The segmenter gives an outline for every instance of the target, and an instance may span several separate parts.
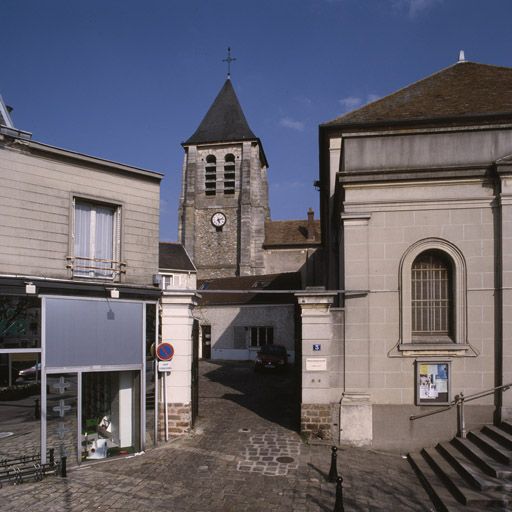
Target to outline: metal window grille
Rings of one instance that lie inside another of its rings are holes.
[[[428,251],[417,257],[413,264],[411,281],[412,311],[412,337],[451,337],[452,310],[453,302],[451,288],[451,266],[449,260],[436,252]]]

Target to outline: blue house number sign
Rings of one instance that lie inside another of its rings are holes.
[[[313,351],[320,351],[321,349],[321,344],[313,344]]]

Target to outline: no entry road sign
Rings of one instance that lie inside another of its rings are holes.
[[[156,354],[159,360],[164,361],[171,361],[174,355],[174,349],[172,345],[169,343],[165,342],[158,345],[156,350]]]

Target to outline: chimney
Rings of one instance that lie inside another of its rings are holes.
[[[315,241],[316,239],[316,234],[314,218],[314,212],[312,208],[309,208],[308,212],[307,213],[307,240],[310,241]]]

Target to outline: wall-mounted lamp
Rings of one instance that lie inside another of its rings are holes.
[[[31,282],[26,282],[25,284],[25,288],[26,294],[36,294],[36,285]]]
[[[108,290],[110,293],[110,297],[114,299],[118,299],[120,295],[120,293],[118,289],[116,288],[107,288],[107,292]]]

